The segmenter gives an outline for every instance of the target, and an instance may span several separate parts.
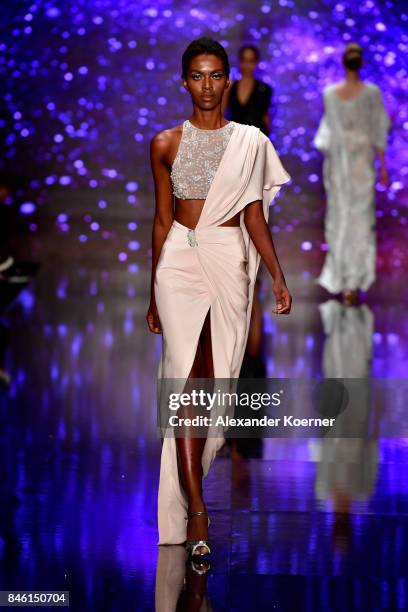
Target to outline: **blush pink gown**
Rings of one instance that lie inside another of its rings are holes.
[[[194,231],[174,220],[160,254],[155,277],[155,297],[163,334],[163,343],[157,379],[187,379],[192,367],[202,327],[207,313],[210,308],[211,335],[215,378],[238,379],[248,335],[254,287],[260,261],[260,256],[249,236],[243,220],[244,207],[248,204],[258,200],[262,201],[264,216],[268,222],[270,204],[283,184],[291,179],[284,169],[270,140],[256,127],[236,123],[212,182],[199,219]],[[186,524],[187,498],[179,477],[175,436],[166,436],[163,441],[158,496],[158,520],[159,544],[183,544],[186,539]],[[211,464],[224,441],[222,436],[208,436],[202,456],[203,476],[207,476]],[[217,227],[240,212],[240,227]]]

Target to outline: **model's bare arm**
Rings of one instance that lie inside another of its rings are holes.
[[[262,207],[262,201],[258,200],[247,205],[244,211],[244,222],[249,235],[257,250],[264,262],[273,279],[273,289],[278,307],[272,311],[278,314],[288,314],[290,311],[292,299],[287,287],[283,272],[280,266],[269,227],[265,220]]]
[[[154,284],[156,269],[162,247],[172,224],[174,216],[173,199],[168,161],[168,152],[170,144],[170,136],[168,131],[164,130],[153,137],[150,146],[150,157],[155,190],[155,209],[152,232],[152,263],[151,276],[150,303],[146,319],[150,330],[155,333],[161,333],[161,327],[157,312],[154,291]]]
[[[284,275],[279,263],[274,246],[273,241],[269,227],[265,220],[262,208],[262,202],[259,200],[247,205],[244,211],[244,221],[250,237],[263,260],[269,272],[274,280],[284,279]]]

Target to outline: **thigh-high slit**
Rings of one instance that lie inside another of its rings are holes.
[[[163,248],[156,270],[155,292],[158,311],[163,333],[163,347],[159,369],[159,378],[176,380],[175,385],[181,393],[185,388],[185,383],[192,384],[194,378],[223,379],[238,378],[242,359],[238,349],[243,345],[245,337],[245,323],[248,301],[248,278],[246,270],[245,249],[241,228],[237,225],[204,229],[199,233],[199,244],[192,249],[186,238],[188,228],[174,221]],[[181,544],[186,540],[186,527],[185,518],[188,502],[180,468],[175,435],[165,435],[163,439],[158,501],[159,544]],[[217,452],[224,443],[224,438],[213,434],[205,438],[201,460],[204,479]],[[210,371],[202,369],[203,365],[210,365]],[[204,349],[206,363],[202,363]]]
[[[197,495],[202,496],[202,471],[201,460],[202,454],[205,444],[205,439],[202,437],[195,438],[188,436],[176,438],[177,457],[181,487],[192,496]],[[210,308],[206,316],[200,335],[194,360],[184,391],[188,391],[195,387],[194,382],[195,379],[213,379],[212,348],[211,341]],[[196,469],[192,470],[190,463],[192,454],[198,462]],[[197,481],[192,482],[191,471],[194,471]],[[187,479],[186,472],[190,471],[190,480]],[[185,416],[190,416],[187,412]]]

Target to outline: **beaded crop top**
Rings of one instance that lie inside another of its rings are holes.
[[[196,128],[189,120],[185,120],[182,125],[182,135],[179,146],[170,174],[173,187],[173,194],[179,199],[205,199],[234,128],[234,121],[230,121],[223,127],[210,130]]]

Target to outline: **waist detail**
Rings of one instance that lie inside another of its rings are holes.
[[[190,228],[173,219],[172,228],[178,231],[176,232],[184,233],[186,240],[191,247],[198,246],[200,240],[215,239],[218,241],[222,240],[228,236],[235,235],[242,235],[242,230],[240,226],[212,226],[196,229]]]

